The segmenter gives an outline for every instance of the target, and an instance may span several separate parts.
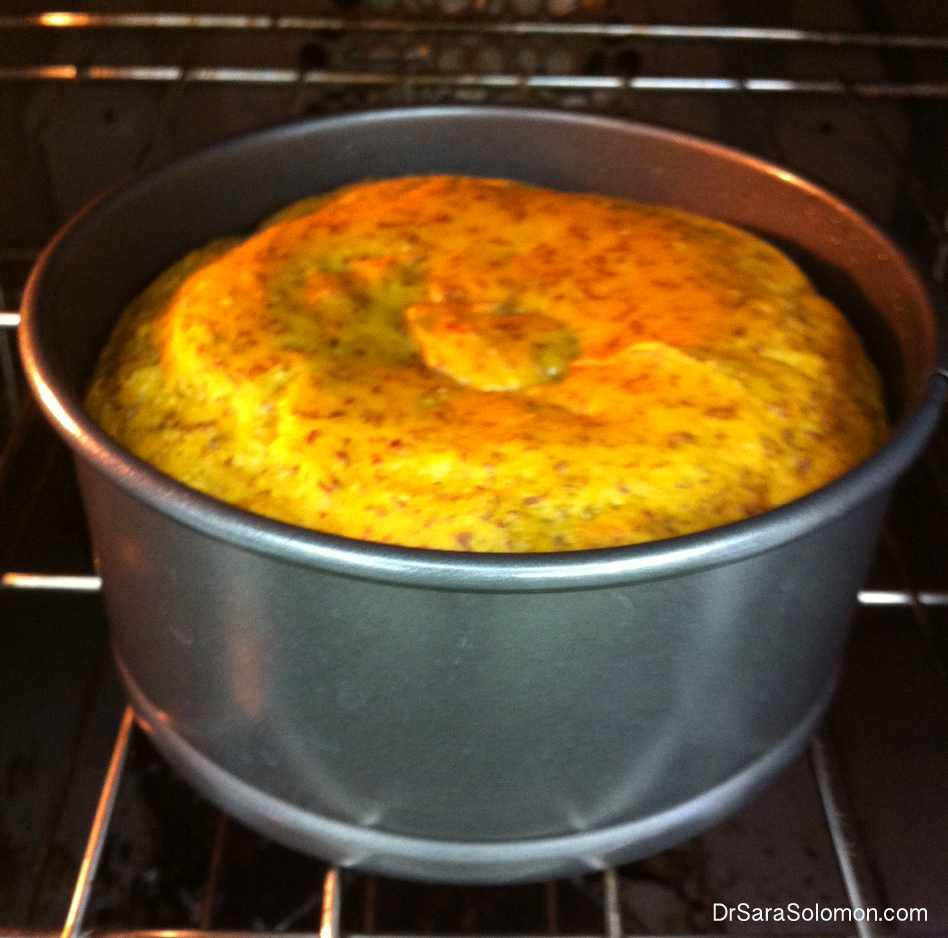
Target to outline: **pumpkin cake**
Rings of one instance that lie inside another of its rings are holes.
[[[87,398],[87,409],[106,431],[140,457],[189,486],[250,511],[320,531],[378,542],[447,550],[531,552],[609,547],[672,537],[747,518],[811,492],[867,458],[887,437],[878,378],[848,322],[780,251],[745,231],[682,211],[592,195],[555,192],[508,181],[436,176],[362,183],[290,206],[247,239],[219,241],[181,260],[129,305],[101,358]]]

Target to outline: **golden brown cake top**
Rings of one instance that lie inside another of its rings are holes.
[[[590,195],[569,195],[503,181],[450,177],[417,177],[362,184],[292,206],[244,242],[222,242],[186,259],[152,286],[126,313],[99,366],[87,403],[92,414],[118,440],[177,479],[241,507],[331,533],[411,546],[486,551],[543,551],[621,545],[687,533],[746,517],[810,492],[866,458],[886,437],[877,379],[853,331],[785,256],[745,231],[678,211]]]

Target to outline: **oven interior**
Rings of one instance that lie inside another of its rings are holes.
[[[301,118],[383,106],[459,103],[578,109],[664,125],[710,137],[779,162],[840,194],[890,232],[942,288],[948,256],[948,7],[919,0],[797,0],[784,4],[713,0],[332,0],[152,2],[103,0],[58,12],[38,3],[5,3],[0,10],[0,680],[0,931],[7,935],[314,932],[324,935],[504,934],[508,935],[741,934],[948,934],[948,442],[942,430],[898,490],[873,574],[858,598],[856,626],[836,704],[806,755],[739,815],[673,850],[583,879],[498,887],[438,887],[331,869],[252,834],[193,794],[153,751],[127,712],[109,661],[104,618],[68,455],[29,401],[16,351],[17,310],[27,271],[59,226],[95,195],[136,173],[234,133]],[[750,908],[925,910],[925,920],[884,922],[844,920],[742,921],[740,903]]]

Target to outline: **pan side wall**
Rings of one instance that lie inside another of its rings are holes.
[[[213,762],[252,786],[316,815],[396,833],[449,840],[501,841],[562,835],[621,823],[663,811],[725,780],[774,747],[802,720],[833,680],[885,504],[879,497],[798,540],[740,561],[664,579],[586,590],[505,593],[450,591],[391,584],[309,569],[216,540],[149,509],[82,464],[80,474],[112,627],[114,654],[164,723]]]

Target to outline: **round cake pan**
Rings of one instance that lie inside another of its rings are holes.
[[[50,420],[74,449],[119,670],[140,721],[169,760],[208,797],[275,839],[328,859],[402,877],[483,882],[577,874],[647,854],[684,840],[737,809],[799,753],[831,698],[859,587],[870,564],[890,488],[926,444],[945,398],[932,293],[898,248],[871,223],[826,192],[756,158],[668,130],[560,112],[441,108],[357,114],[278,127],[204,150],[128,184],[73,219],[42,256],[27,287],[20,337],[30,380]],[[184,253],[217,237],[248,232],[269,213],[297,199],[361,179],[446,172],[508,178],[574,191],[593,191],[684,208],[743,226],[786,250],[854,323],[884,377],[893,426],[891,441],[869,460],[826,488],[766,515],[701,534],[627,548],[537,555],[478,555],[383,546],[306,531],[253,516],[187,489],[131,456],[92,424],[81,405],[91,368],[121,309],[150,279]]]

